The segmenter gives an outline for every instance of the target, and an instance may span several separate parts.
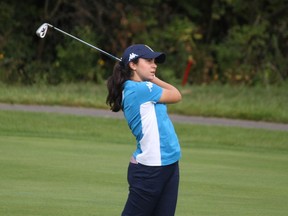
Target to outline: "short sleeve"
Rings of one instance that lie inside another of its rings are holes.
[[[163,90],[161,87],[151,82],[145,81],[147,82],[142,82],[136,87],[138,88],[136,92],[137,96],[137,98],[140,102],[141,103],[152,102],[156,103],[160,100]]]

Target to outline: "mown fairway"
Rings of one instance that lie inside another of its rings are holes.
[[[126,172],[129,158],[134,148],[134,139],[124,121],[114,119],[52,114],[0,111],[0,215],[7,216],[59,216],[120,215],[122,209],[127,197],[128,186],[126,180]],[[181,182],[176,216],[286,216],[288,211],[288,132],[283,132],[251,129],[175,124],[182,145],[183,157],[180,164],[181,168]]]

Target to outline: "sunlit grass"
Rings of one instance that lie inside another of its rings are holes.
[[[51,215],[71,216],[104,215],[120,215],[126,201],[128,190],[126,175],[129,158],[135,147],[135,140],[132,136],[124,120],[114,119],[42,113],[0,111],[0,183],[1,187],[0,196],[0,215],[10,216]],[[283,216],[287,214],[288,189],[287,184],[288,175],[287,170],[288,136],[286,132],[257,129],[246,129],[234,127],[210,126],[200,126],[181,124],[175,125],[182,148],[182,158],[180,162],[180,187],[176,216],[188,216],[192,215],[203,216],[217,215],[226,216],[253,216],[257,215],[270,216],[274,215]]]
[[[191,86],[179,87],[183,95],[183,99],[180,103],[169,106],[169,112],[187,115],[206,116],[256,120],[280,122],[288,123],[288,114],[287,110],[288,104],[288,95],[287,93],[288,85],[263,87],[258,86],[254,87],[240,86],[224,86],[220,85],[198,86]],[[39,85],[29,86],[8,86],[0,83],[0,102],[5,103],[35,104],[56,105],[75,106],[90,107],[108,109],[106,102],[107,90],[105,84],[97,85],[90,83],[82,83],[80,84],[63,84],[56,86]]]

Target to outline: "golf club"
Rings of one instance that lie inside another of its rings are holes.
[[[43,23],[36,31],[36,35],[41,38],[44,38],[46,35],[47,31],[49,27],[62,33],[79,41],[80,42],[85,44],[93,48],[102,53],[115,60],[120,61],[121,61],[121,59],[112,55],[109,53],[101,49],[86,42],[64,31],[48,23]]]

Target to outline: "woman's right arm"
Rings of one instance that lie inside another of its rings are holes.
[[[161,80],[155,76],[151,82],[163,88],[162,96],[160,98],[159,102],[162,103],[176,103],[180,101],[181,101],[182,97],[180,92],[177,88],[170,84]]]

